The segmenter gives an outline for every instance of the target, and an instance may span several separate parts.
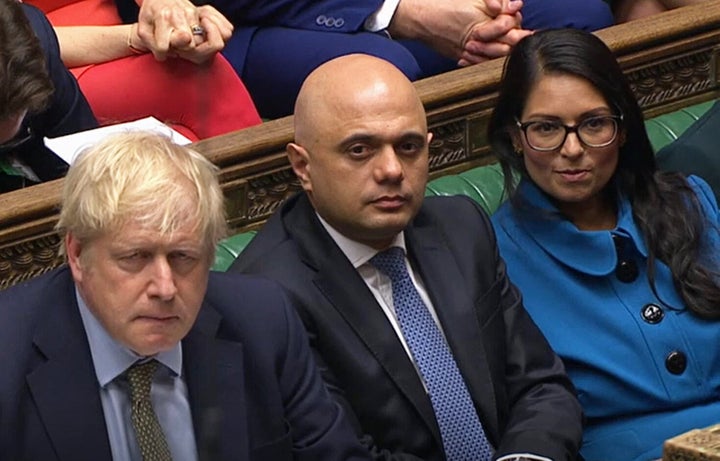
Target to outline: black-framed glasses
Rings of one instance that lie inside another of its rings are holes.
[[[5,142],[0,144],[0,155],[11,153],[19,147],[27,142],[32,139],[33,135],[32,131],[29,125],[28,125],[21,128],[19,132],[11,139]]]
[[[569,133],[575,133],[584,146],[596,148],[608,146],[617,138],[619,124],[623,119],[623,115],[600,115],[586,118],[576,125],[572,126],[566,125],[556,120],[541,120],[522,122],[516,119],[516,124],[523,133],[527,144],[536,151],[547,152],[556,150],[564,144]]]

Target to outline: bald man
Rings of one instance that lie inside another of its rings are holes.
[[[289,290],[307,330],[327,386],[352,417],[358,436],[378,460],[575,460],[581,436],[581,411],[562,365],[523,308],[520,295],[507,278],[488,217],[477,204],[465,197],[423,197],[428,175],[428,146],[432,136],[427,129],[425,112],[412,84],[391,64],[366,55],[350,55],[332,60],[315,70],[303,84],[295,109],[295,141],[287,146],[288,157],[304,189],[279,208],[231,268],[276,279]]]

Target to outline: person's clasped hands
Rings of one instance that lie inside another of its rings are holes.
[[[522,0],[401,0],[388,30],[393,37],[417,39],[422,40],[444,55],[458,60],[458,65],[465,66],[507,55],[515,44],[533,31],[521,29],[522,16],[521,12]]]
[[[196,6],[187,0],[144,0],[140,6],[137,28],[134,32],[138,42],[151,52],[157,60],[163,61],[170,57],[179,57],[198,64],[208,61],[223,48],[232,35],[233,29],[233,24],[211,5]]]

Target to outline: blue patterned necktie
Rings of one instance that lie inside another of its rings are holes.
[[[447,343],[431,314],[413,284],[406,267],[403,250],[398,247],[392,247],[374,256],[369,262],[391,279],[393,302],[400,328],[427,388],[440,430],[447,461],[467,461],[490,460],[493,450],[486,437],[468,390]]]

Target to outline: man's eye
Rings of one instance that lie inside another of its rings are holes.
[[[405,142],[399,145],[399,150],[400,152],[407,155],[411,155],[420,152],[424,146],[422,144],[415,142]]]
[[[170,255],[170,258],[179,261],[185,261],[192,260],[196,259],[196,257],[187,253],[183,252],[175,252]]]
[[[117,263],[120,268],[129,272],[138,272],[144,267],[151,256],[150,253],[138,250],[119,255],[117,258]]]
[[[369,147],[365,145],[354,145],[356,146],[352,146],[348,149],[348,153],[353,157],[360,158],[370,155],[371,151]]]
[[[174,271],[181,275],[187,274],[196,267],[200,260],[199,256],[192,253],[180,252],[174,252],[168,255],[168,261]]]

